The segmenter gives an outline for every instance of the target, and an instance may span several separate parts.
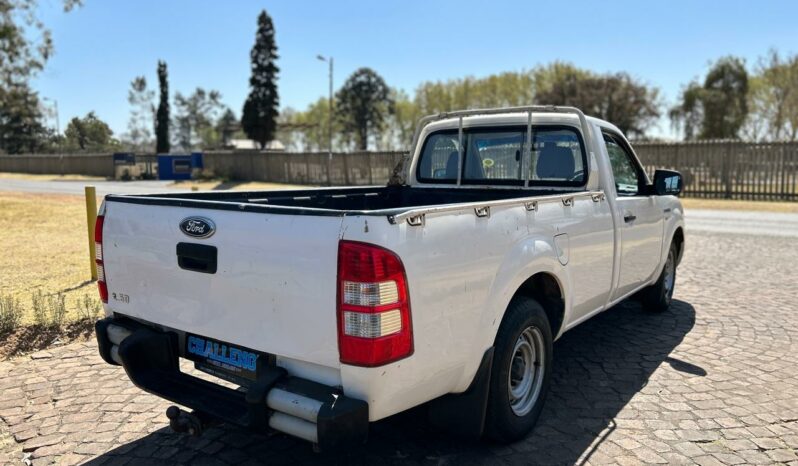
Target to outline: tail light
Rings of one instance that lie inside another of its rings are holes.
[[[340,241],[338,255],[338,293],[337,312],[340,361],[347,364],[362,366],[374,366],[383,365],[407,357],[413,353],[413,344],[409,297],[404,267],[397,255],[386,249],[366,243]]]
[[[108,303],[108,292],[103,261],[103,232],[104,216],[100,215],[96,217],[95,230],[95,260],[98,277],[98,288],[101,299],[103,303]]]

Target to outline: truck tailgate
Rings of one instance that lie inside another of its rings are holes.
[[[103,250],[110,309],[115,312],[191,333],[282,356],[331,367],[339,367],[335,305],[336,300],[337,250],[342,216],[291,215],[107,201],[103,234]],[[217,247],[217,271],[211,274],[180,268],[176,252],[178,243],[200,244]],[[179,227],[182,220],[193,215],[210,219],[217,228],[212,236],[200,239],[188,236]]]

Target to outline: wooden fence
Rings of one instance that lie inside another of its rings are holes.
[[[634,148],[649,173],[658,167],[679,170],[684,176],[684,195],[693,197],[738,199],[798,201],[798,142],[764,143],[748,143],[732,141],[707,141],[680,143],[636,143]],[[328,178],[328,154],[243,151],[215,151],[205,153],[204,161],[206,169],[216,175],[238,180],[318,185],[377,185],[385,183],[404,152],[375,152],[333,153]],[[113,177],[114,173],[112,155],[82,155],[0,155],[0,172],[13,172],[55,174],[78,174]]]
[[[733,141],[707,141],[665,144],[659,143],[654,144],[640,143],[633,146],[649,173],[658,168],[667,168],[680,171],[684,179],[684,195],[691,197],[737,199],[798,201],[798,142],[748,143]]]

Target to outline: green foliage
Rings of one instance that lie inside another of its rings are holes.
[[[228,146],[239,126],[238,120],[234,113],[230,108],[226,108],[222,115],[215,124],[216,137],[217,141],[216,147],[224,147]]]
[[[128,131],[127,138],[134,150],[147,151],[152,149],[151,145],[156,111],[154,104],[155,91],[148,89],[146,80],[144,76],[138,76],[131,82],[131,86],[128,92],[128,102],[131,106],[131,113],[128,125]]]
[[[157,154],[166,154],[170,152],[170,143],[169,132],[170,118],[169,95],[168,76],[167,63],[159,60],[157,70],[160,91],[159,100],[159,104],[157,109],[155,122],[156,150]]]
[[[94,112],[89,112],[85,117],[81,118],[76,117],[72,118],[68,124],[64,133],[66,140],[66,149],[73,151],[80,151],[101,152],[115,149],[118,145],[118,141],[112,139],[113,132],[108,125],[108,124],[98,118]]]
[[[383,79],[373,70],[369,68],[360,68],[347,79],[336,95],[336,110],[335,117],[341,125],[344,135],[354,134],[357,149],[368,150],[368,138],[370,133],[380,133],[389,115],[394,113],[394,103],[391,97],[390,90]]]
[[[277,77],[279,70],[275,63],[278,58],[274,26],[271,18],[264,9],[258,17],[258,26],[255,43],[251,51],[251,68],[252,72],[249,82],[250,91],[243,108],[241,125],[245,133],[263,149],[268,141],[273,140],[277,127],[277,118],[279,111],[279,99],[277,87]]]
[[[12,154],[37,152],[42,146],[47,136],[47,131],[41,123],[42,114],[38,97],[36,93],[30,90],[27,84],[16,84],[6,87],[0,87],[0,151]]]
[[[208,148],[218,146],[219,138],[215,126],[225,108],[221,102],[221,94],[214,90],[207,91],[198,87],[192,94],[185,96],[178,92],[175,96],[175,113],[173,125],[175,132],[175,143],[182,149],[188,151],[198,147]]]
[[[537,104],[577,106],[587,114],[612,122],[627,135],[642,136],[656,121],[660,115],[658,90],[637,81],[625,73],[619,73],[598,75],[588,71],[579,69],[572,65],[557,62],[545,68],[540,68],[535,71],[536,93],[535,100]]]
[[[76,300],[76,307],[78,314],[80,320],[87,321],[94,320],[100,313],[102,308],[99,301],[88,294],[84,294],[82,299]]]
[[[4,334],[12,331],[20,325],[22,314],[22,308],[19,300],[11,296],[0,296],[0,334]]]
[[[743,59],[729,56],[720,59],[711,67],[702,86],[694,81],[683,90],[680,103],[671,109],[669,114],[674,126],[683,128],[686,139],[729,139],[738,138],[742,127],[748,115],[748,98],[749,80]]]
[[[11,153],[34,152],[44,145],[48,135],[41,122],[42,115],[38,96],[29,88],[29,81],[41,71],[52,54],[54,49],[51,34],[37,16],[38,4],[37,0],[0,0],[0,151]],[[63,0],[64,12],[82,4],[81,0]]]
[[[65,296],[60,293],[53,295],[44,295],[40,289],[36,292],[32,293],[31,299],[35,324],[41,327],[50,328],[57,328],[63,325],[66,315]]]
[[[749,116],[743,128],[743,137],[754,140],[798,140],[798,54],[782,58],[777,51],[773,50],[760,60],[755,73],[749,80],[748,104]]]

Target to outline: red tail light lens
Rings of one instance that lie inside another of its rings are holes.
[[[340,362],[360,366],[380,366],[407,357],[413,353],[413,341],[409,298],[406,275],[402,262],[394,252],[371,244],[349,241],[340,241],[338,255],[338,295],[337,310]]]
[[[95,235],[95,260],[98,276],[98,288],[101,299],[103,303],[108,303],[108,288],[107,290],[105,271],[103,261],[103,232],[104,216],[97,216],[96,220],[94,233]]]

